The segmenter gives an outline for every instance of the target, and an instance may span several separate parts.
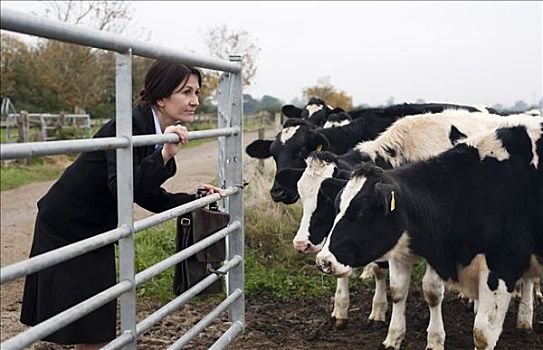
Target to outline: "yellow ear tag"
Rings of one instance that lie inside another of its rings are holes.
[[[394,191],[391,191],[391,195],[392,199],[391,197],[390,210],[391,212],[395,210],[396,206],[395,196]]]
[[[321,152],[323,146],[321,145],[323,144],[319,144],[316,149],[317,152]]]

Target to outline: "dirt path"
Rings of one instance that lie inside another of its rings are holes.
[[[0,192],[0,244],[1,248],[0,261],[2,267],[28,258],[32,239],[34,223],[37,212],[36,202],[47,192],[54,181],[43,182],[30,184],[14,189]],[[212,183],[218,173],[217,148],[217,141],[210,141],[191,148],[182,149],[176,157],[178,170],[175,176],[166,181],[163,187],[172,192],[186,192],[193,193],[200,183]],[[0,337],[3,341],[24,329],[18,321],[23,284],[22,278],[0,286],[0,304],[1,320]],[[135,205],[135,218],[140,219],[150,215],[151,213]],[[256,138],[256,132],[244,133],[244,141],[246,145]]]

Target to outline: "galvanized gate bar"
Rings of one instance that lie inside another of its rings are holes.
[[[221,350],[225,348],[244,330],[245,326],[241,321],[235,321],[232,325],[208,350]]]
[[[222,198],[217,194],[213,194],[190,202],[182,205],[148,217],[135,222],[134,227],[135,233],[143,230],[179,216],[201,207],[209,203],[214,202]],[[231,187],[225,190],[228,197],[238,192],[241,189],[233,187]],[[223,199],[226,200],[227,198]]]
[[[119,227],[117,228],[89,238],[62,247],[33,257],[7,266],[1,269],[0,274],[0,285],[15,279],[38,271],[81,255],[88,252],[110,244],[130,234],[130,230],[125,227]]]
[[[129,142],[127,139],[118,137],[110,137],[106,138],[87,139],[75,140],[68,140],[44,142],[35,142],[15,144],[2,144],[0,151],[0,159],[2,160],[23,158],[50,155],[83,152],[105,150],[110,150],[129,146]]]
[[[0,150],[0,159],[4,160],[49,155],[95,151],[116,149],[127,147],[129,143],[127,139],[122,137],[108,137],[106,138],[83,139],[77,140],[67,140],[43,142],[38,142],[3,144]],[[175,134],[172,133],[163,135],[141,135],[133,136],[133,147],[136,147],[161,143],[172,142],[178,142],[180,138]],[[239,133],[239,128],[227,128],[225,129],[214,129],[189,132],[189,140],[236,135]]]
[[[243,297],[244,293],[241,289],[237,289],[232,291],[228,297],[222,302],[212,311],[208,314],[192,328],[186,333],[178,340],[167,349],[169,350],[176,350],[180,349],[196,336],[200,332],[211,323],[224,311],[231,305],[238,300]]]
[[[94,47],[123,53],[132,48],[132,54],[151,58],[167,60],[217,70],[231,72],[239,72],[241,68],[240,64],[184,52],[166,47],[151,44],[122,37],[118,35],[102,31],[85,28],[79,26],[28,14],[6,8],[2,8],[1,15],[1,29],[62,41],[70,43]]]
[[[3,267],[0,271],[0,285],[15,279],[38,271],[81,255],[85,253],[105,246],[130,235],[130,230],[126,227],[120,227],[89,238],[62,247],[16,263]],[[189,212],[219,199],[219,195],[215,194],[174,208],[160,214],[156,214],[147,218],[134,222],[134,233]],[[236,188],[226,189],[227,195],[235,193],[240,190]],[[240,224],[233,223],[232,225]]]
[[[167,258],[152,266],[136,274],[135,282],[137,287],[138,286],[155,276],[195,254],[208,247],[214,243],[225,237],[232,232],[240,228],[242,226],[237,220],[224,228],[207,237]]]
[[[133,288],[133,284],[128,281],[121,281],[121,282],[70,308],[7,340],[0,344],[1,350],[17,350],[22,349],[50,334],[58,330],[72,322],[84,316],[111,301]]]
[[[214,282],[221,277],[215,274],[213,274],[208,276],[186,291],[156,311],[138,324],[136,332],[138,336],[145,332],[162,319],[178,309],[185,304],[192,298],[209,286]],[[132,335],[126,332],[102,348],[102,350],[110,350],[117,349],[126,344],[131,339]],[[224,273],[227,272],[233,267],[239,264],[241,260],[240,256],[236,256],[229,261],[226,261],[222,267],[217,270]]]
[[[217,280],[223,276],[215,274],[211,274],[177,297],[170,302],[159,309],[142,321],[137,326],[137,335],[140,335],[146,331],[163,318],[178,309],[189,301],[193,297],[197,295]],[[219,268],[218,271],[223,272],[227,272],[237,265],[241,262],[241,257],[236,256],[229,260],[224,262],[224,265]]]
[[[179,140],[177,134],[169,133],[170,134],[158,135],[139,135],[133,136],[133,146],[136,147],[147,145],[163,143],[170,142],[178,142]],[[226,128],[224,129],[214,129],[194,131],[189,132],[189,141],[198,139],[211,138],[215,138],[219,136],[228,136],[235,135],[239,133],[239,128]]]

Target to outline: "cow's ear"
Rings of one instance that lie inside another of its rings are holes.
[[[334,202],[337,195],[345,186],[347,182],[347,180],[335,178],[328,178],[324,180],[323,180],[320,187],[319,191],[325,196],[333,202]]]
[[[254,158],[263,159],[271,157],[270,148],[270,147],[273,142],[272,140],[265,140],[259,139],[254,141],[246,147],[246,152],[250,157]]]
[[[293,105],[283,105],[281,109],[283,114],[288,118],[302,118],[302,114],[301,116],[303,110]]]
[[[306,142],[306,148],[308,152],[315,151],[324,151],[328,149],[329,147],[329,143],[326,137],[320,133],[312,130],[310,130],[307,135]]]
[[[397,200],[398,192],[397,187],[389,183],[379,182],[375,184],[374,193],[379,203],[383,207],[384,215],[387,216],[397,208]]]
[[[297,191],[297,182],[301,177],[305,169],[301,168],[287,168],[279,171],[276,175],[276,179],[280,185],[288,189],[293,191]]]

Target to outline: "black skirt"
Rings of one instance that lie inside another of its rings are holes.
[[[112,244],[26,276],[20,321],[27,325],[33,326],[73,306],[98,293],[114,285],[116,281],[115,268],[114,248]],[[114,339],[116,334],[116,300],[114,300],[43,339],[57,344],[97,343],[108,342]],[[56,233],[37,215],[30,257],[70,244],[68,240]]]

